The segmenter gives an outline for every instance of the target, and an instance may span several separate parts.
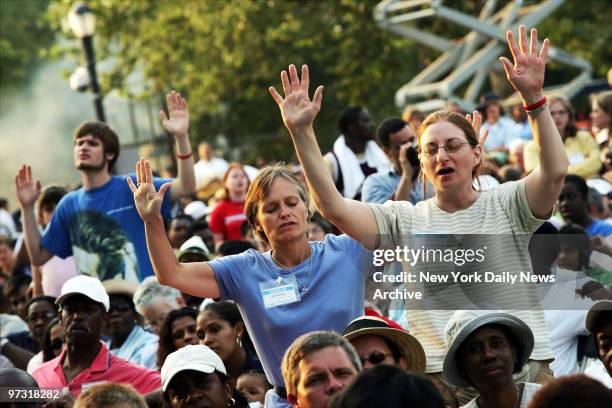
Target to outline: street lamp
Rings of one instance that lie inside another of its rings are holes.
[[[68,17],[69,25],[76,36],[81,39],[87,62],[87,70],[89,74],[89,82],[94,93],[94,103],[97,119],[102,122],[106,122],[102,102],[102,97],[99,86],[95,66],[95,58],[93,46],[93,35],[95,31],[95,17],[92,9],[86,5],[81,3],[77,3],[72,7]]]

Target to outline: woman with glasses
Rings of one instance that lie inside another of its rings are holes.
[[[321,107],[323,87],[318,86],[311,101],[309,95],[309,70],[303,65],[301,81],[295,66],[281,73],[284,98],[272,86],[269,91],[279,106],[283,120],[291,136],[306,177],[312,197],[324,217],[369,249],[405,247],[417,237],[444,234],[493,234],[510,236],[507,250],[488,258],[494,262],[508,259],[528,269],[527,242],[518,239],[518,235],[532,233],[550,216],[567,171],[568,162],[562,141],[548,108],[543,93],[544,73],[549,43],[546,39],[538,53],[537,30],[532,29],[529,42],[525,27],[520,26],[518,45],[512,32],[507,33],[509,47],[514,60],[514,65],[505,57],[500,58],[510,83],[518,93],[528,113],[533,135],[539,149],[540,166],[521,181],[507,183],[495,189],[481,192],[473,186],[482,165],[483,148],[477,137],[483,119],[475,112],[473,117],[446,111],[435,112],[422,122],[418,136],[422,172],[435,189],[435,197],[415,204],[401,201],[390,201],[385,204],[368,204],[344,198],[337,191],[324,165],[313,128],[313,122]],[[452,311],[432,304],[427,307],[407,308],[411,334],[421,342],[427,355],[427,371],[443,393],[447,402],[454,406],[453,390],[444,383],[441,374],[445,349],[444,326]],[[509,298],[506,284],[504,291],[487,293],[497,302],[513,303],[518,315],[530,325],[538,340],[531,357],[535,362],[532,372],[543,377],[551,375],[546,362],[552,359],[545,319],[534,287],[519,286],[521,292]],[[446,299],[427,298],[434,302]]]
[[[566,99],[559,97],[550,98],[549,105],[550,113],[554,121],[556,127],[561,136],[569,162],[568,173],[578,175],[586,179],[597,176],[601,166],[601,161],[599,148],[597,142],[589,132],[585,130],[578,130],[575,121],[573,108],[570,103]],[[531,141],[525,146],[524,155],[525,172],[532,172],[539,164],[539,151],[535,141]]]
[[[197,310],[189,307],[184,307],[179,309],[173,310],[168,313],[163,322],[159,334],[159,341],[157,359],[157,364],[160,369],[162,367],[167,356],[171,353],[189,344],[193,345],[198,344],[198,339],[196,333],[196,321],[198,313]]]

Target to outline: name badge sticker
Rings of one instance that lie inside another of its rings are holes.
[[[272,308],[300,301],[301,300],[295,275],[291,274],[291,275],[271,280],[259,283],[260,291],[266,309]]]

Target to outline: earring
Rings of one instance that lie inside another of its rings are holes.
[[[228,400],[228,407],[234,407],[236,403],[234,398],[231,398],[229,402]]]
[[[236,339],[236,341],[239,347],[242,348],[242,342],[240,336],[237,336]]]

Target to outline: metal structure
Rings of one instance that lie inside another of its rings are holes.
[[[478,104],[478,97],[487,79],[494,70],[499,71],[503,69],[497,59],[504,54],[507,48],[505,31],[510,30],[517,32],[520,23],[532,28],[556,10],[565,0],[548,0],[533,6],[523,7],[523,0],[516,0],[506,5],[496,12],[497,0],[487,0],[477,18],[443,5],[441,0],[383,0],[375,7],[374,18],[380,27],[439,51],[443,54],[395,93],[395,104],[401,108],[410,105],[425,112],[444,108],[448,102],[456,102],[463,111],[472,111]],[[546,89],[546,94],[550,96],[561,94],[568,98],[572,97],[591,81],[592,67],[589,62],[555,47],[549,47],[548,58],[579,69],[580,73],[570,83]],[[448,39],[406,24],[424,18],[442,18],[451,22],[472,30],[462,38]],[[518,103],[518,95],[514,94],[504,100],[502,104],[507,105]],[[467,83],[467,89],[459,95]]]

